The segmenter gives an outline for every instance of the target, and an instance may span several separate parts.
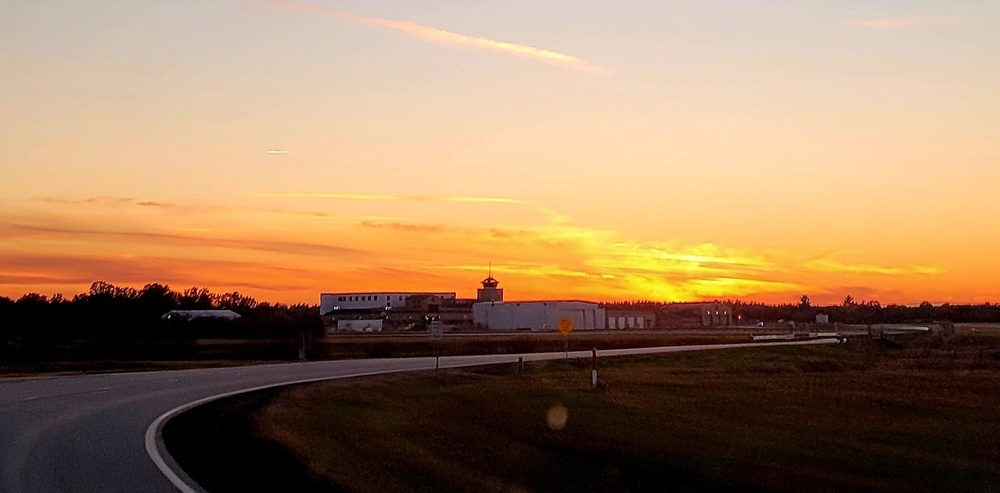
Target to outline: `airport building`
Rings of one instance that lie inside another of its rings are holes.
[[[202,310],[171,310],[160,317],[166,321],[189,321],[199,319],[207,319],[231,321],[241,318],[241,315],[231,310],[204,309]]]
[[[565,318],[572,322],[575,330],[601,330],[605,328],[605,310],[595,303],[574,301],[489,302],[478,302],[473,305],[473,320],[476,327],[492,330],[510,331],[517,330],[556,331],[558,323]]]
[[[654,311],[631,308],[625,308],[613,306],[605,306],[606,320],[606,328],[610,330],[624,330],[647,329],[654,329],[656,322],[656,315]]]
[[[498,288],[499,283],[492,275],[491,268],[488,277],[481,282],[483,287],[477,290],[477,302],[503,302],[503,289]]]
[[[340,331],[361,332],[382,332],[384,319],[380,318],[372,319],[365,319],[361,318],[357,319],[347,318],[345,319],[336,320],[336,330]]]
[[[326,315],[334,311],[397,309],[405,307],[409,298],[416,296],[432,296],[442,300],[456,300],[456,293],[434,292],[354,292],[352,293],[323,293],[320,297],[320,315]]]
[[[328,333],[340,331],[377,332],[384,330],[424,330],[432,321],[453,329],[477,329],[503,331],[525,330],[540,331],[556,331],[561,320],[568,319],[576,330],[642,330],[660,327],[723,327],[733,324],[732,305],[724,303],[678,303],[656,308],[641,305],[619,304],[600,305],[581,301],[532,301],[504,302],[504,293],[491,272],[482,282],[475,299],[458,299],[455,292],[360,292],[322,293],[320,303],[321,314]]]
[[[339,331],[368,332],[379,332],[385,329],[403,329],[421,326],[431,317],[447,321],[454,325],[471,325],[471,308],[464,305],[471,305],[471,300],[464,303],[457,300],[455,292],[347,292],[343,293],[322,293],[320,301],[320,312],[327,334]]]
[[[526,330],[555,331],[560,320],[566,319],[573,323],[574,330],[592,330],[603,329],[605,325],[604,311],[598,304],[576,301],[541,301],[503,302],[503,290],[498,287],[499,283],[491,274],[482,281],[482,288],[477,290],[477,300],[471,307],[474,327],[482,329],[507,331],[514,330]]]
[[[727,327],[733,325],[733,308],[730,303],[711,302],[707,303],[675,303],[662,307],[657,317],[657,321],[661,327],[693,328],[698,327]]]

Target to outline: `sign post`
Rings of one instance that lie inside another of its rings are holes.
[[[428,325],[428,335],[431,341],[439,341],[443,339],[444,331],[443,323],[439,320],[431,320]],[[439,370],[440,364],[440,347],[438,346],[435,351],[435,371]]]
[[[569,334],[573,331],[574,325],[572,321],[567,317],[562,317],[557,324],[557,328],[562,335],[563,335],[565,339],[564,344],[564,349],[565,359],[568,359],[568,338]]]

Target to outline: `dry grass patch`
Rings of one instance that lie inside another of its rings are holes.
[[[995,491],[1000,478],[1000,371],[977,363],[976,347],[988,352],[1000,338],[974,337],[945,342],[928,340],[897,351],[867,343],[832,347],[795,347],[721,351],[601,360],[602,388],[591,391],[587,367],[559,362],[530,366],[527,375],[517,376],[504,368],[389,377],[355,383],[329,382],[284,390],[255,416],[263,434],[286,446],[313,471],[339,487],[356,491],[438,491],[442,489],[471,491],[668,490],[744,490]],[[564,429],[552,430],[546,422],[547,411],[558,404],[567,407],[569,417]]]

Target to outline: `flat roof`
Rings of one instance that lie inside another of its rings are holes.
[[[405,295],[428,294],[438,295],[445,294],[455,295],[457,292],[442,292],[420,291],[416,292],[406,291],[389,291],[367,292],[359,292],[352,291],[348,292],[326,292],[320,293],[321,296],[340,295]]]
[[[518,301],[479,301],[476,303],[509,304],[546,304],[553,303],[551,304],[560,303],[580,303],[596,305],[600,305],[599,303],[590,301],[576,300],[522,300]]]

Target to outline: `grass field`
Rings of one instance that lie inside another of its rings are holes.
[[[718,351],[600,361],[601,387],[590,389],[588,367],[561,362],[529,366],[526,375],[516,375],[505,367],[314,384],[277,391],[252,415],[258,436],[272,444],[280,444],[333,490],[374,491],[705,491],[709,490],[828,491],[999,491],[1000,479],[1000,331],[961,334],[946,340],[928,338],[904,342],[903,350],[868,342],[837,346]],[[546,418],[566,411],[565,428],[555,430]]]

